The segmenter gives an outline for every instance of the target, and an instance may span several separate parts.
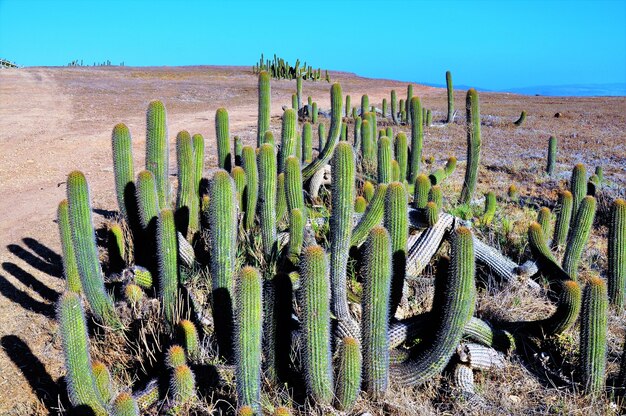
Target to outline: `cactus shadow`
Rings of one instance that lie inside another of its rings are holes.
[[[44,284],[33,276],[33,275],[27,272],[15,264],[10,262],[2,262],[2,269],[13,276],[23,284],[31,288],[39,294],[43,298],[51,302],[56,302],[59,296],[58,292]]]
[[[11,244],[7,245],[8,251],[34,268],[53,277],[63,278],[61,257],[57,254],[32,238],[24,238],[24,242],[36,255],[16,244]]]
[[[51,249],[37,240],[30,237],[26,237],[21,240],[28,248],[36,254],[42,259],[51,267],[55,268],[59,276],[62,276],[62,256]]]
[[[104,219],[109,220],[116,218],[119,214],[118,211],[104,209],[98,208],[93,208],[92,212],[103,217]]]
[[[233,354],[233,333],[234,323],[233,304],[231,295],[227,289],[223,288],[219,288],[212,291],[213,307],[213,311],[215,330],[215,334],[219,350],[220,356],[224,357],[228,362],[232,362]]]
[[[51,304],[39,301],[33,298],[27,293],[19,289],[15,286],[7,279],[4,276],[0,275],[0,293],[8,299],[19,305],[25,309],[33,312],[38,313],[51,319],[54,319],[55,315],[55,309],[53,304]]]
[[[44,365],[32,351],[28,345],[20,337],[13,335],[6,335],[1,338],[0,345],[10,359],[20,370],[34,392],[51,414],[55,414],[60,404],[66,408],[70,407],[65,387],[63,389],[61,383],[55,382],[47,371]]]

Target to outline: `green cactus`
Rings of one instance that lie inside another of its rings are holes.
[[[421,103],[419,97],[413,97],[411,103],[406,106],[411,108],[410,120],[412,120],[411,133],[411,158],[409,170],[409,183],[414,185],[419,172],[422,155],[423,139],[423,129]]]
[[[262,326],[262,307],[261,276],[255,268],[247,266],[241,270],[236,290],[236,309],[235,362],[235,372],[237,392],[237,400],[238,406],[250,406],[260,415],[261,361]]]
[[[213,316],[220,318],[215,320],[215,332],[221,354],[227,357],[231,357],[232,343],[232,307],[233,275],[235,267],[236,251],[237,225],[235,188],[233,181],[226,171],[221,170],[214,173],[210,191],[210,200],[208,218],[209,228],[209,246],[211,253],[210,273],[212,278]]]
[[[549,336],[562,334],[573,325],[578,318],[580,312],[582,299],[581,289],[579,284],[571,279],[558,282],[556,291],[558,298],[556,311],[550,317],[536,322],[535,327],[539,329],[537,332],[544,336]],[[532,328],[529,329],[532,334]]]
[[[130,394],[123,392],[118,395],[113,402],[112,408],[112,412],[113,416],[139,416],[139,409],[138,405],[136,401]]]
[[[204,166],[205,148],[204,137],[200,134],[194,134],[192,138],[194,154],[194,176],[196,183],[194,190],[199,196],[200,192],[200,185],[204,172]]]
[[[132,149],[131,136],[127,126],[121,122],[115,126],[112,133],[112,145],[113,163],[115,183],[117,199],[121,215],[128,221],[128,213],[134,208],[126,206],[129,204],[134,204],[134,200],[128,196],[134,196],[134,175]]]
[[[187,365],[183,364],[175,368],[172,373],[171,380],[171,390],[174,398],[174,402],[179,406],[187,405],[195,396],[196,383],[195,382],[195,377],[191,369]],[[176,413],[179,413],[175,410]]]
[[[159,296],[166,320],[172,329],[178,321],[178,315],[179,311],[178,306],[178,251],[176,231],[173,212],[167,208],[161,211],[157,221],[157,246],[159,289]]]
[[[364,213],[367,207],[367,203],[366,199],[362,196],[358,196],[355,201],[354,208],[354,212],[356,213],[360,213],[360,214]]]
[[[593,395],[601,393],[604,389],[607,348],[607,335],[608,325],[607,321],[608,303],[607,286],[602,278],[594,277],[588,283],[584,289],[580,322],[580,363],[581,381],[586,392]]]
[[[318,122],[318,117],[319,111],[318,106],[316,102],[313,102],[312,104],[312,108],[311,123],[313,124],[317,124]]]
[[[144,294],[140,286],[132,283],[128,283],[124,289],[124,295],[126,299],[128,304],[132,307],[136,307],[140,303],[144,296]]]
[[[242,162],[242,158],[243,144],[241,138],[238,136],[234,136],[233,140],[234,142],[235,164],[237,166],[241,166]],[[264,136],[264,140],[266,137],[268,136]],[[272,139],[273,141],[273,137],[272,135]]]
[[[442,371],[456,349],[463,333],[464,328],[474,313],[476,294],[474,278],[475,272],[475,263],[472,232],[464,227],[460,227],[453,231],[449,272],[446,280],[437,282],[435,292],[433,308],[434,318],[433,322],[438,322],[433,330],[433,337],[419,344],[412,353],[407,361],[392,367],[391,373],[395,381],[403,385],[414,385],[421,384]]]
[[[481,137],[480,124],[480,107],[478,94],[474,88],[468,89],[466,100],[466,119],[467,141],[467,160],[466,169],[463,186],[459,202],[461,204],[469,204],[473,197],[475,191],[480,160]]]
[[[400,170],[400,181],[402,182],[407,179],[408,161],[408,144],[406,135],[402,132],[399,132],[395,139],[395,159],[398,162]]]
[[[291,211],[289,230],[289,240],[288,255],[293,264],[297,264],[303,245],[304,235],[304,228],[306,223],[306,219],[301,209],[297,208],[293,208]]]
[[[597,166],[596,165],[594,173],[598,178],[601,185],[604,181],[604,179],[603,170],[601,166]]]
[[[432,125],[432,112],[429,108],[426,113],[426,119],[425,124],[428,128],[429,127]]]
[[[280,173],[277,177],[276,214],[276,220],[281,221],[285,215],[287,211],[287,204],[285,188],[285,173]]]
[[[126,244],[123,230],[120,224],[115,223],[110,225],[108,229],[108,240],[107,244],[109,260],[109,267],[114,269],[118,265],[122,266],[126,264]]]
[[[296,87],[297,107],[298,112],[302,107],[302,76],[297,76],[296,79]]]
[[[449,157],[444,168],[445,176],[446,178],[450,176],[455,171],[457,163],[457,158],[453,156]]]
[[[428,226],[431,227],[435,225],[439,219],[440,209],[436,202],[432,201],[430,201],[426,204],[425,208],[426,212],[426,218]]]
[[[255,150],[250,146],[244,146],[242,155],[243,161],[243,167],[246,174],[246,179],[247,181],[244,202],[245,207],[244,228],[249,231],[254,225],[258,200],[259,178]]]
[[[95,384],[100,397],[104,403],[109,403],[113,400],[114,392],[113,386],[110,373],[108,369],[105,364],[99,361],[95,361],[92,365],[92,371]]]
[[[351,102],[351,98],[350,95],[346,95],[345,100],[345,116],[346,118],[350,117]]]
[[[493,221],[495,214],[497,206],[496,196],[493,191],[489,191],[485,196],[485,210],[482,219],[482,224],[489,225]]]
[[[612,203],[608,240],[608,287],[611,304],[615,305],[621,312],[625,305],[626,275],[626,201],[622,199],[617,199]]]
[[[308,394],[319,404],[330,404],[333,396],[332,385],[331,353],[330,344],[330,313],[328,300],[330,296],[329,284],[326,273],[326,257],[323,249],[318,246],[307,246],[303,251],[300,265],[301,285],[299,292],[299,298],[302,309],[302,350],[305,382]]]
[[[397,100],[396,92],[395,90],[391,90],[391,100],[390,104],[391,108],[391,114],[392,120],[394,124],[398,124],[398,116],[397,118],[398,113]]]
[[[557,140],[554,136],[550,136],[549,140],[549,144],[547,162],[547,166],[546,171],[549,176],[553,176],[555,168],[557,156]]]
[[[400,167],[399,163],[395,160],[392,160],[391,165],[391,181],[400,181]]]
[[[365,199],[368,203],[371,202],[373,197],[375,193],[375,188],[371,181],[366,181],[363,183],[362,192]]]
[[[176,143],[178,174],[178,187],[176,207],[177,223],[177,228],[184,236],[190,240],[199,228],[199,192],[196,188],[197,181],[195,177],[194,154],[193,143],[190,134],[186,131],[181,131],[177,136]]]
[[[179,345],[176,344],[169,347],[166,352],[165,363],[168,368],[173,369],[177,368],[178,366],[183,365],[187,363],[185,352],[183,348]]]
[[[385,198],[388,185],[386,184],[379,184],[376,189],[375,193],[361,219],[354,229],[352,235],[351,242],[351,246],[359,246],[365,240],[371,229],[375,226],[380,224],[383,219],[384,215]]]
[[[517,126],[521,126],[524,122],[526,118],[526,111],[522,111],[520,117],[513,123]]]
[[[159,101],[150,101],[147,112],[146,162],[146,170],[152,172],[156,182],[159,207],[164,208],[168,207],[170,199],[169,195],[170,191],[169,178],[169,147],[167,131],[166,112],[164,105]]]
[[[406,104],[404,99],[400,99],[399,101],[399,105],[400,119],[402,123],[406,123]]]
[[[287,110],[283,113],[282,122],[281,143],[281,147],[278,159],[278,169],[279,173],[285,171],[285,162],[288,157],[296,154],[296,150],[298,138],[297,136],[296,125],[297,116],[293,110]]]
[[[239,209],[243,211],[245,207],[244,202],[245,189],[247,184],[247,181],[245,171],[241,166],[235,166],[231,171],[231,175],[235,183],[237,193],[237,197]]]
[[[387,335],[390,310],[389,300],[391,293],[392,255],[390,235],[384,227],[377,226],[372,229],[365,244],[365,251],[363,265],[362,329],[363,349],[363,379],[364,390],[374,399],[382,398],[388,386],[389,360],[389,340]]]
[[[62,253],[63,271],[66,282],[66,286],[67,290],[77,293],[81,293],[81,284],[76,257],[72,241],[72,234],[70,224],[68,202],[66,198],[59,203],[57,213],[57,219],[61,243]]]
[[[266,256],[270,256],[275,249],[276,241],[276,201],[277,179],[276,156],[274,148],[271,144],[263,144],[260,149],[258,155],[259,183],[259,217],[261,225],[261,233],[263,245],[263,251]]]
[[[383,98],[382,103],[382,117],[385,118],[387,117],[388,110],[388,106],[386,98]]]
[[[573,197],[571,192],[565,190],[560,192],[559,193],[559,197],[557,205],[557,216],[555,226],[554,235],[552,243],[552,248],[559,248],[565,245],[569,231],[571,219],[571,213],[573,205]]]
[[[406,106],[405,110],[408,118],[407,121],[408,124],[419,123],[422,127],[422,119],[421,117],[416,121],[416,118],[414,118],[415,113],[413,113],[413,106],[414,102],[412,102],[413,98],[413,87],[411,83],[407,87],[407,98],[405,102],[405,106]],[[421,105],[419,111],[420,117],[421,116]]]
[[[361,145],[361,133],[362,117],[358,116],[354,118],[353,144],[353,146],[357,151],[360,149]]]
[[[378,168],[378,183],[387,183],[391,182],[392,178],[392,168],[391,164],[392,160],[392,155],[391,142],[389,138],[383,135],[378,142],[378,160],[377,164]]]
[[[361,352],[359,343],[356,339],[349,337],[345,337],[340,344],[338,355],[338,364],[336,373],[335,390],[335,405],[339,410],[350,411],[355,403],[360,390],[362,362]]]
[[[346,141],[347,139],[347,124],[344,122],[342,122],[341,129],[341,133],[340,140],[342,141]]]
[[[551,229],[551,213],[550,209],[546,207],[542,207],[539,211],[537,218],[537,221],[541,226],[543,234],[546,237],[550,235]]]
[[[324,124],[320,123],[318,126],[318,152],[321,152],[324,148],[326,144],[326,135],[325,137],[326,132]]]
[[[434,185],[441,184],[446,177],[446,172],[444,168],[439,168],[430,174],[428,177],[432,185]]]
[[[369,99],[368,95],[362,95],[361,100],[361,114],[360,112],[361,118],[367,112],[369,112],[370,105],[369,103]]]
[[[266,131],[270,129],[271,94],[270,77],[266,71],[260,71],[258,78],[258,117],[257,140],[257,147],[260,147]]]
[[[291,156],[286,160],[285,177],[285,189],[288,213],[295,208],[301,209],[302,213],[306,215],[305,208],[303,187],[302,186],[303,183],[302,178],[299,160],[295,156]]]
[[[309,164],[312,160],[312,130],[310,122],[305,122],[303,126],[302,137],[302,161]]]
[[[565,272],[557,262],[555,257],[548,247],[541,225],[535,221],[529,226],[528,233],[528,240],[531,251],[542,273],[552,281],[565,280],[569,280],[570,276]]]
[[[430,191],[432,185],[430,179],[424,174],[419,174],[416,178],[414,188],[414,194],[413,205],[415,209],[424,208],[427,204]]]
[[[587,186],[586,169],[584,165],[579,163],[574,168],[572,172],[570,183],[570,188],[573,198],[572,218],[572,222],[577,216],[578,209],[581,202],[587,193]]]
[[[62,347],[67,373],[65,380],[67,384],[68,394],[71,404],[75,407],[85,407],[91,409],[96,416],[106,416],[108,413],[96,386],[92,369],[89,351],[89,341],[85,317],[79,295],[73,292],[66,292],[59,300],[57,312],[57,318],[59,322],[62,343]]]
[[[298,101],[297,94],[292,94],[292,108],[294,111],[298,111]]]
[[[519,191],[516,185],[515,184],[511,184],[508,189],[507,191],[507,195],[510,201],[513,202],[518,202],[519,200]]]
[[[446,71],[446,75],[447,97],[447,102],[448,106],[446,123],[450,123],[453,122],[454,114],[454,94],[452,78],[450,71]]]
[[[432,186],[429,193],[428,200],[430,202],[434,202],[436,205],[438,209],[440,212],[443,206],[443,196],[441,187],[439,185],[435,185],[433,186]]]
[[[585,245],[589,237],[596,210],[596,199],[590,196],[585,196],[581,202],[571,231],[568,240],[563,260],[563,269],[568,273],[572,280],[577,280],[578,265]]]
[[[86,296],[93,314],[99,321],[115,328],[119,328],[120,323],[115,311],[113,300],[105,290],[98,254],[92,218],[88,185],[85,177],[80,171],[73,171],[67,176],[67,198],[69,206],[69,217],[71,228],[73,248],[76,256],[77,267],[81,282],[82,288]]]
[[[217,108],[215,118],[216,137],[218,160],[218,167],[227,171],[230,172],[232,167],[232,160],[230,147],[229,116],[227,110],[224,108]]]
[[[198,358],[200,351],[200,343],[197,330],[195,325],[189,320],[185,319],[180,321],[177,326],[178,334],[182,346],[191,360],[194,360]]]
[[[133,282],[139,286],[143,288],[148,289],[152,288],[153,282],[152,274],[146,269],[140,266],[135,266],[133,269]]]
[[[363,119],[361,126],[361,153],[363,161],[364,170],[371,172],[375,166],[376,163],[374,159],[374,141],[371,134],[371,130],[368,119]]]
[[[384,224],[389,233],[391,240],[393,273],[392,278],[392,284],[390,302],[390,316],[393,317],[402,297],[402,291],[406,273],[407,247],[409,231],[408,206],[408,197],[404,185],[400,182],[394,182],[388,185],[385,203]]]

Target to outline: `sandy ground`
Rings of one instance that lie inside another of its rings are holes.
[[[132,132],[136,173],[144,166],[145,110],[150,99],[162,99],[168,109],[169,134],[172,140],[180,129],[203,134],[206,139],[207,167],[215,164],[214,113],[219,106],[229,109],[231,134],[239,134],[249,145],[255,141],[257,105],[256,78],[248,68],[216,67],[156,68],[29,68],[0,71],[0,276],[0,414],[30,414],[47,409],[53,413],[61,394],[57,382],[63,371],[53,305],[63,288],[60,247],[55,219],[57,203],[65,197],[64,181],[68,172],[78,169],[85,173],[89,182],[96,221],[101,221],[103,213],[116,209],[110,145],[111,128],[118,122],[125,122]],[[571,98],[533,97],[481,93],[483,124],[483,172],[479,190],[493,189],[502,195],[510,183],[530,177],[543,169],[549,134],[559,137],[558,182],[567,179],[573,163],[584,162],[590,170],[601,164],[608,179],[622,187],[626,184],[626,98]],[[456,101],[459,115],[455,124],[427,129],[424,147],[424,155],[433,155],[440,166],[451,153],[461,161],[465,159],[464,112],[465,93],[457,90]],[[399,98],[406,97],[406,84],[393,81],[365,79],[349,74],[330,73],[333,80],[341,82],[344,93],[352,95],[352,105],[359,105],[361,93],[369,94],[371,103],[378,105],[395,87]],[[290,104],[296,81],[272,81],[272,128],[278,133],[281,107]],[[433,112],[436,124],[446,116],[445,90],[418,86],[414,91]],[[329,84],[304,82],[304,96],[310,95],[326,110],[329,105]],[[528,112],[527,124],[518,128],[511,125],[523,108]],[[522,193],[546,181],[521,182]],[[171,172],[175,174],[175,153],[171,145]],[[556,112],[564,113],[562,118],[553,118]]]

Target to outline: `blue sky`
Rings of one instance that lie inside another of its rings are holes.
[[[305,1],[301,2],[181,1],[106,1],[0,0],[0,56],[24,65],[64,65],[76,58],[87,63],[109,60],[138,66],[212,64],[252,65],[263,51],[267,57],[275,53],[291,61],[299,58],[319,67],[354,72],[364,76],[443,84],[445,71],[451,69],[456,84],[475,86],[494,90],[527,86],[602,83],[626,83],[626,0],[600,1],[444,1],[437,2],[407,1]]]

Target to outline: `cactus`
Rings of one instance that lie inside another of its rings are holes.
[[[426,119],[425,124],[428,128],[429,127],[432,125],[432,112],[429,108],[426,113]]]
[[[217,108],[215,118],[216,137],[218,160],[218,167],[229,172],[231,171],[232,163],[230,144],[229,121],[228,111],[224,108]]]
[[[98,254],[92,218],[88,185],[85,177],[79,170],[69,173],[67,180],[67,198],[69,206],[69,215],[72,237],[72,241],[82,288],[88,300],[92,312],[99,321],[117,328],[120,324],[114,308],[113,301],[105,289]]]
[[[271,96],[270,75],[265,71],[260,71],[258,78],[258,117],[257,140],[257,147],[260,147],[265,133],[270,127]]]
[[[241,166],[242,162],[242,158],[243,144],[241,138],[238,136],[234,136],[233,140],[234,142],[235,166]],[[264,136],[264,140],[266,136]],[[273,137],[272,135],[272,139],[273,141]]]
[[[298,111],[298,101],[297,96],[296,94],[292,94],[292,108],[294,111]]]
[[[402,123],[406,123],[406,104],[404,99],[400,99],[399,101],[399,105],[400,119]]]
[[[305,122],[303,126],[302,137],[302,161],[309,164],[312,160],[312,131],[310,122]]]
[[[247,180],[244,204],[245,206],[245,211],[244,226],[246,230],[250,230],[254,226],[258,196],[259,177],[258,173],[255,150],[250,146],[244,146],[242,155],[243,159],[243,167],[245,171]]]
[[[373,152],[374,142],[371,134],[371,130],[368,119],[363,119],[361,126],[361,153],[363,160],[363,166],[365,171],[372,171],[376,163],[373,156]]]
[[[296,154],[297,141],[296,120],[296,113],[292,110],[287,110],[283,113],[282,122],[281,143],[281,147],[278,159],[278,169],[279,173],[285,171],[285,162],[288,157]]]
[[[184,349],[179,345],[171,345],[167,350],[166,354],[165,363],[168,368],[173,369],[186,364],[186,357]]]
[[[463,330],[473,314],[475,303],[476,294],[474,278],[475,270],[475,263],[472,231],[464,227],[460,227],[453,231],[450,266],[447,279],[436,283],[433,311],[436,324],[432,338],[420,344],[407,361],[403,363],[392,367],[391,372],[396,382],[402,385],[414,385],[421,384],[442,371],[457,347],[462,336]]]
[[[390,99],[391,99],[390,105],[391,109],[391,117],[394,124],[398,124],[398,120],[397,115],[398,111],[397,102],[396,90],[391,90],[391,95]]]
[[[232,340],[232,299],[233,275],[235,267],[237,227],[236,205],[234,183],[226,171],[221,170],[214,173],[210,191],[210,200],[208,220],[209,224],[209,246],[211,253],[210,273],[212,278],[213,316],[220,316],[215,321],[215,332],[220,349],[220,353],[227,357],[231,356]]]
[[[235,372],[237,391],[237,400],[238,406],[250,406],[260,415],[261,361],[262,321],[262,305],[261,276],[255,268],[247,266],[241,270],[236,290],[236,311],[235,362]]]
[[[346,95],[345,100],[345,116],[346,118],[350,117],[351,99],[350,95]]]
[[[587,192],[587,186],[586,169],[584,165],[579,163],[574,168],[572,172],[570,183],[570,189],[573,197],[572,214],[572,221],[576,218],[579,206],[581,202],[585,196]]]
[[[136,400],[129,394],[124,392],[118,395],[113,402],[112,407],[112,412],[113,416],[139,416],[139,408]]]
[[[330,345],[330,315],[329,304],[327,300],[330,296],[329,284],[326,274],[327,267],[324,250],[317,245],[304,248],[300,265],[301,285],[299,292],[300,302],[302,309],[302,351],[305,381],[308,394],[319,404],[330,404],[333,395],[332,386],[331,354]]]
[[[297,264],[302,248],[304,237],[304,228],[306,223],[306,219],[301,209],[297,208],[293,208],[291,212],[289,230],[289,240],[288,255],[293,264]]]
[[[287,159],[285,173],[285,191],[286,195],[288,212],[291,212],[295,208],[299,208],[306,217],[304,194],[302,186],[303,183],[301,173],[299,160],[295,156],[291,156]]]
[[[258,155],[259,185],[259,216],[261,227],[261,234],[263,246],[263,253],[269,257],[275,249],[277,235],[276,234],[276,185],[277,179],[276,156],[274,148],[271,144],[263,144],[260,149]]]
[[[547,161],[547,165],[546,172],[551,177],[554,173],[556,163],[557,153],[557,140],[554,136],[550,136],[549,141]]]
[[[398,162],[400,170],[400,181],[403,182],[407,179],[408,159],[408,144],[406,135],[400,131],[395,139],[395,159]]]
[[[321,152],[324,148],[326,144],[326,132],[324,124],[319,123],[318,128],[318,152]]]
[[[366,112],[369,112],[369,107],[370,107],[369,103],[369,99],[368,95],[362,95],[361,100],[361,112],[360,114],[362,118]]]
[[[455,171],[457,163],[457,158],[451,155],[448,159],[444,168],[445,176],[446,178],[450,176]]]
[[[347,284],[347,265],[352,229],[353,202],[355,198],[355,162],[351,144],[340,142],[336,147],[332,162],[333,181],[331,185],[332,203],[332,212],[330,220],[330,268],[331,296],[331,309],[333,314],[339,321],[339,331],[347,331],[346,335],[350,335],[354,323],[348,309],[346,288]]]
[[[519,191],[516,185],[515,184],[511,184],[508,189],[507,191],[507,195],[510,201],[513,202],[518,202],[519,200]]]
[[[200,134],[194,134],[192,137],[193,148],[194,152],[194,177],[196,181],[195,185],[194,190],[198,195],[198,203],[199,205],[200,186],[202,179],[204,171],[204,166],[205,148],[204,137]]]
[[[391,241],[393,274],[390,301],[390,316],[394,317],[397,307],[401,300],[406,271],[407,246],[409,230],[408,207],[408,197],[404,185],[400,182],[394,182],[388,185],[385,203],[384,224],[389,233]]]
[[[366,211],[361,218],[361,219],[353,231],[351,241],[351,246],[358,246],[365,240],[368,234],[373,227],[381,223],[383,219],[384,213],[385,198],[387,190],[387,184],[379,184],[368,206]]]
[[[392,178],[392,168],[391,164],[392,160],[392,155],[391,142],[389,138],[384,135],[378,142],[378,183],[387,183],[391,182]]]
[[[441,184],[446,177],[446,172],[444,168],[439,168],[430,174],[428,177],[432,185],[434,185]]]
[[[168,176],[169,174],[169,146],[167,134],[166,113],[164,105],[159,101],[151,101],[148,106],[147,115],[146,157],[146,170],[152,172],[156,182],[159,206],[161,208],[165,208],[169,206],[170,196],[169,198],[170,188]]]
[[[171,210],[165,209],[161,211],[157,221],[157,245],[159,288],[159,296],[166,320],[172,329],[178,321],[178,316],[179,311],[178,306],[178,251],[176,231],[174,220],[174,215]]]
[[[577,280],[578,265],[584,248],[588,240],[596,210],[596,199],[590,196],[586,196],[581,202],[574,223],[574,225],[570,233],[563,260],[563,268],[570,276],[572,280]]]
[[[551,229],[551,213],[550,209],[546,207],[542,207],[539,211],[537,218],[537,221],[541,226],[543,234],[546,237],[550,235]]]
[[[281,221],[285,215],[287,211],[287,205],[285,187],[285,173],[280,173],[277,177],[276,203],[276,220]]]
[[[483,224],[488,225],[492,222],[495,215],[497,205],[495,193],[493,191],[489,191],[485,196],[485,211],[483,215],[482,222]]]
[[[365,198],[361,196],[358,196],[355,201],[354,208],[354,212],[357,213],[364,213],[367,207],[367,202]]]
[[[528,240],[531,251],[536,260],[540,270],[544,276],[548,277],[551,282],[562,280],[570,280],[570,276],[560,267],[548,246],[540,224],[535,222],[529,226],[528,233]]]
[[[128,214],[133,208],[134,202],[134,176],[131,137],[129,130],[125,124],[121,123],[115,126],[112,133],[112,149],[115,184],[118,205],[122,216],[129,220]],[[129,208],[128,204],[132,204]]]
[[[273,413],[273,416],[291,416],[291,413],[288,408],[284,407],[276,407]]]
[[[350,411],[355,403],[360,390],[361,378],[362,360],[359,342],[355,339],[350,337],[345,337],[340,344],[338,355],[338,362],[335,386],[335,405],[339,410]]]
[[[340,140],[342,141],[346,141],[347,139],[347,124],[344,122],[342,122],[341,129],[341,133]]]
[[[382,117],[385,118],[387,117],[388,109],[387,101],[386,98],[383,98],[382,103]]]
[[[395,160],[392,160],[391,165],[391,181],[400,181],[400,167],[399,163]]]
[[[593,395],[601,393],[604,388],[604,383],[607,349],[607,321],[608,303],[607,288],[605,283],[601,278],[595,277],[588,282],[583,293],[580,328],[580,361],[581,381],[586,392]]]
[[[425,216],[427,221],[428,227],[433,227],[437,222],[438,221],[440,212],[440,208],[437,204],[437,203],[433,201],[430,201],[426,204],[425,209]]]
[[[124,289],[124,294],[127,301],[130,306],[133,307],[137,306],[143,298],[144,294],[140,286],[132,283],[128,283]]]
[[[302,76],[297,76],[296,79],[296,89],[297,107],[298,112],[302,107]]]
[[[361,145],[361,132],[362,118],[359,116],[354,118],[353,142],[353,146],[357,151],[360,149]]]
[[[573,205],[573,198],[572,193],[566,190],[559,192],[559,199],[557,205],[559,208],[555,225],[554,236],[552,243],[553,248],[560,248],[565,244],[569,230],[571,217],[571,213]]]
[[[70,402],[75,407],[87,407],[97,416],[106,416],[108,413],[97,389],[93,375],[89,350],[89,340],[87,332],[86,321],[79,295],[73,292],[66,292],[59,301],[57,312],[61,335],[62,347],[67,373],[65,378],[67,385]]]
[[[413,204],[414,208],[425,208],[428,201],[428,197],[430,192],[431,186],[431,182],[427,176],[423,174],[419,174],[416,178],[415,182],[414,191],[414,195]]]
[[[622,199],[616,199],[613,203],[611,209],[611,215],[609,224],[608,245],[608,287],[611,304],[615,305],[621,312],[625,305],[626,273],[626,201]]]
[[[430,188],[428,199],[429,202],[434,202],[439,210],[440,212],[443,206],[443,196],[441,187],[439,185],[435,185]]]
[[[598,178],[601,185],[604,181],[604,179],[603,170],[601,166],[596,166],[594,173]]]
[[[517,126],[521,126],[524,122],[526,118],[526,111],[522,111],[520,116],[516,122],[515,120],[514,124]]]
[[[235,183],[237,194],[238,206],[241,211],[245,210],[244,202],[244,198],[247,181],[245,171],[241,166],[235,166],[231,171],[231,175]]]
[[[527,330],[532,334],[533,330],[537,329],[537,333],[545,337],[549,336],[562,334],[574,324],[578,317],[580,312],[582,299],[581,289],[579,284],[572,280],[558,281],[556,292],[558,296],[557,307],[555,312],[548,318],[531,323],[531,327]]]
[[[192,138],[187,131],[181,131],[177,136],[176,143],[178,174],[178,187],[176,207],[177,224],[177,228],[184,236],[190,240],[199,228],[199,216],[198,212],[199,206],[199,192],[196,188],[197,182],[195,178],[194,153]]]
[[[363,195],[365,199],[368,203],[371,202],[375,192],[375,188],[373,184],[369,181],[365,181],[362,188]]]
[[[134,276],[133,277],[133,282],[139,286],[146,289],[150,289],[153,284],[152,274],[148,270],[144,268],[136,265],[133,269]]]
[[[453,122],[454,114],[454,95],[452,77],[450,71],[446,71],[446,75],[447,97],[447,102],[448,106],[446,123],[450,123]]]
[[[408,124],[419,123],[422,127],[421,109],[420,105],[419,111],[420,117],[416,122],[416,118],[414,118],[415,113],[413,113],[413,106],[414,102],[412,102],[413,96],[413,87],[411,83],[407,87],[407,98],[405,102],[405,106],[406,106],[405,110],[408,118],[407,121]]]
[[[313,102],[312,105],[311,124],[317,124],[318,122],[318,117],[319,111],[318,106],[316,102]]]
[[[92,371],[95,384],[100,397],[104,403],[108,403],[112,401],[114,396],[113,385],[111,380],[111,376],[109,371],[105,364],[99,361],[95,361],[92,365]]]
[[[195,377],[192,371],[187,365],[183,364],[175,368],[171,377],[171,389],[174,399],[174,401],[179,407],[188,403],[195,397],[195,391],[196,387],[195,382]]]
[[[419,97],[413,97],[412,101],[409,106],[412,112],[410,116],[412,121],[411,132],[411,159],[409,171],[409,183],[414,184],[420,169],[420,165],[422,156],[423,138],[423,131],[422,118],[421,103]]]
[[[363,353],[363,383],[365,391],[374,399],[381,398],[387,389],[389,368],[389,340],[387,335],[390,309],[389,301],[391,292],[392,254],[391,249],[392,242],[388,232],[384,227],[378,226],[372,229],[366,242],[363,264],[364,268],[363,272],[362,325]]]
[[[195,360],[199,356],[200,350],[200,343],[197,330],[195,325],[190,320],[184,319],[186,320],[181,320],[178,324],[178,336],[183,347],[191,360]]]
[[[81,293],[81,283],[77,263],[76,256],[72,242],[72,232],[70,226],[68,203],[67,199],[65,199],[59,203],[57,213],[57,219],[61,243],[62,252],[63,272],[66,282],[66,286],[67,290],[77,293]]]
[[[467,160],[466,169],[463,186],[459,202],[461,204],[468,204],[472,199],[476,186],[478,171],[480,160],[481,136],[480,127],[480,107],[478,94],[474,88],[468,89],[466,100],[466,118],[467,140]]]

